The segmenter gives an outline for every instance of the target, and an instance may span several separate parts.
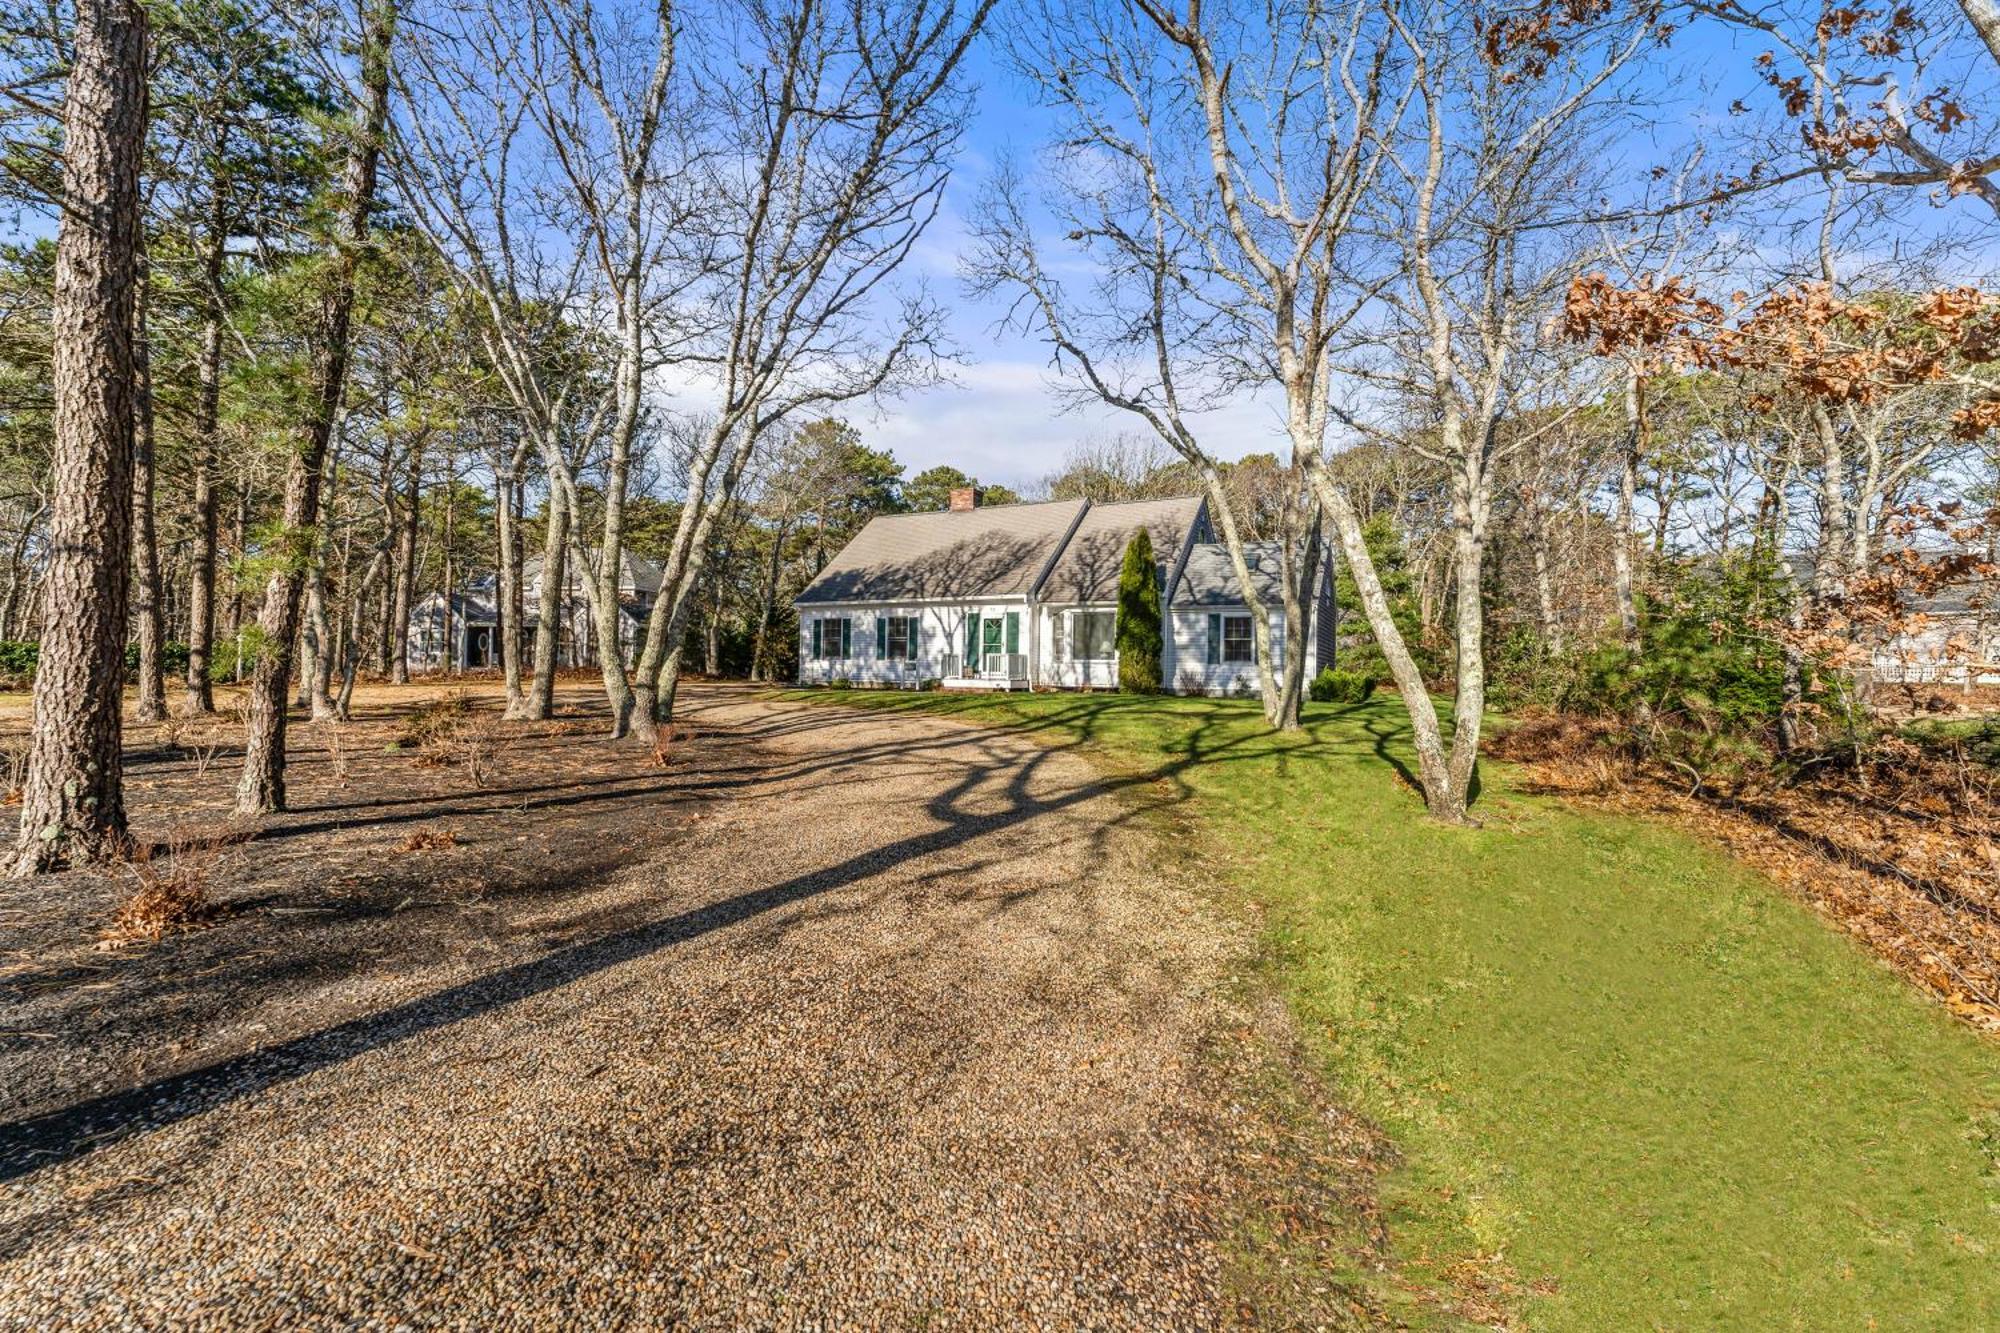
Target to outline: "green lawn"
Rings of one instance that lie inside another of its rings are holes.
[[[2000,1044],[1962,1028],[1843,937],[1723,854],[1671,829],[1518,794],[1500,765],[1485,766],[1484,831],[1433,826],[1390,765],[1405,750],[1401,705],[1393,698],[1356,708],[1309,707],[1307,737],[1279,741],[1249,703],[1098,695],[988,696],[812,691],[790,697],[936,712],[1030,728],[1053,744],[1077,744],[1111,772],[1157,778],[1143,787],[1193,820],[1205,865],[1265,909],[1271,966],[1343,1097],[1387,1128],[1407,1162],[1385,1184],[1398,1254],[1417,1277],[1470,1255],[1503,1255],[1525,1283],[1552,1278],[1553,1293],[1522,1297],[1521,1322],[1536,1329],[2000,1328]]]

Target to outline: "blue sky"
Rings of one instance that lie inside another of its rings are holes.
[[[912,262],[913,270],[951,310],[950,330],[963,360],[951,384],[847,413],[873,446],[891,449],[911,472],[948,462],[988,482],[1022,486],[1055,470],[1074,442],[1143,428],[1139,422],[1108,409],[1064,412],[1050,389],[1053,373],[1044,344],[996,329],[1004,304],[967,295],[958,276],[958,257],[967,243],[967,221],[996,164],[1009,154],[1030,161],[1054,125],[988,45],[976,52],[971,68],[979,90],[960,160],[948,187],[945,209]],[[1704,170],[1736,169],[1725,141],[1741,125],[1724,111],[1738,97],[1754,107],[1769,107],[1772,94],[1752,74],[1754,56],[1772,46],[1767,38],[1735,29],[1679,31],[1668,47],[1651,52],[1638,91],[1650,104],[1638,129],[1615,149],[1638,189],[1653,163],[1674,159],[1692,143],[1705,144]],[[1801,239],[1763,212],[1771,201],[1730,223],[1741,243],[1735,276],[1710,279],[1717,292],[1737,284],[1751,289],[1790,270]],[[1282,423],[1271,404],[1249,401],[1196,422],[1208,446],[1223,458],[1283,449]],[[1967,228],[1991,230],[1991,215],[1962,199],[1934,207],[1926,190],[1902,194],[1890,232],[1870,235],[1862,244],[1879,244],[1885,234],[1920,240]],[[1995,247],[1985,243],[1970,254],[1992,256]],[[1981,273],[1959,272],[1953,280],[1978,279]],[[1990,82],[1974,73],[1958,84]],[[1980,98],[1975,116],[1992,104]]]
[[[953,369],[951,384],[846,413],[873,447],[890,449],[912,474],[935,464],[952,464],[982,480],[1021,488],[1057,469],[1071,445],[1087,439],[1143,430],[1141,423],[1109,409],[1065,413],[1050,389],[1054,377],[1046,345],[996,328],[1005,315],[1005,302],[970,297],[960,281],[957,259],[968,243],[967,227],[977,199],[997,164],[1010,153],[1022,161],[1031,158],[1054,124],[983,45],[971,62],[979,93],[959,161],[948,186],[945,209],[913,259],[914,270],[951,312],[950,333],[964,362]],[[1196,419],[1215,452],[1230,458],[1282,447],[1282,423],[1267,407],[1247,402],[1241,408]]]

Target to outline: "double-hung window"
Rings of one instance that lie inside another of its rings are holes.
[[[1069,615],[1070,657],[1078,661],[1108,661],[1114,659],[1116,652],[1116,613],[1112,611],[1074,611]]]
[[[1255,647],[1251,617],[1247,615],[1227,615],[1222,618],[1222,654],[1224,663],[1248,663],[1255,661]]]
[[[916,659],[919,640],[917,617],[886,616],[878,618],[876,623],[877,653],[881,659],[896,661],[908,661]]]
[[[844,617],[817,618],[812,621],[812,656],[814,660],[841,660],[851,657],[851,620]]]
[[[1251,617],[1246,615],[1211,614],[1208,618],[1208,649],[1207,658],[1210,664],[1232,664],[1251,663],[1257,659]]]

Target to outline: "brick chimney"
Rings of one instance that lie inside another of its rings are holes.
[[[978,506],[979,492],[975,487],[960,487],[950,489],[948,507],[951,512],[970,512]]]

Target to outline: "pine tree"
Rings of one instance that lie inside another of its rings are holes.
[[[1161,688],[1162,624],[1161,591],[1158,568],[1148,532],[1143,527],[1137,531],[1126,548],[1120,575],[1116,634],[1120,690],[1136,693],[1157,693]]]
[[[65,109],[62,219],[57,243],[53,311],[53,451],[43,627],[34,703],[34,738],[24,790],[17,875],[118,855],[126,841],[121,775],[123,652],[127,626],[134,413],[133,316],[139,228],[139,168],[146,127],[146,13],[131,0],[91,0],[76,7],[74,56]]]

